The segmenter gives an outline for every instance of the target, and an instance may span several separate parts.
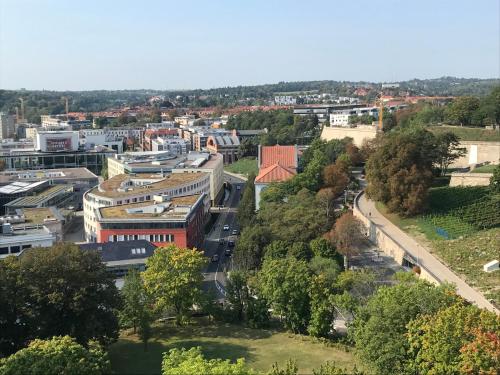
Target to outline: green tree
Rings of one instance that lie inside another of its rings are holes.
[[[33,323],[30,327],[30,338],[47,338],[60,335],[71,335],[79,343],[85,346],[90,339],[97,339],[103,344],[108,344],[117,339],[119,330],[117,311],[120,306],[120,297],[112,275],[107,271],[98,252],[81,250],[75,245],[62,243],[46,249],[34,249],[24,252],[22,257],[17,258],[19,265],[19,278],[26,280],[21,286],[25,291],[27,298],[23,303],[29,305]]]
[[[284,258],[287,256],[289,244],[288,242],[281,240],[275,240],[265,247],[264,252],[264,259],[275,259]]]
[[[478,98],[469,96],[463,96],[454,99],[447,109],[447,117],[450,122],[455,124],[466,125],[470,125],[472,121],[475,110],[476,112],[479,108],[480,102]]]
[[[162,368],[162,375],[191,375],[195,374],[214,375],[220,375],[224,374],[231,375],[252,375],[256,373],[250,368],[246,367],[244,358],[239,358],[236,363],[232,363],[228,360],[216,359],[206,359],[203,355],[200,347],[188,349],[172,349],[167,353],[163,353]]]
[[[404,373],[407,363],[411,359],[408,342],[406,336],[407,324],[421,314],[434,314],[442,308],[455,302],[458,298],[448,285],[437,287],[429,283],[420,281],[401,283],[390,287],[384,286],[379,288],[369,300],[367,304],[360,309],[352,325],[353,329],[352,333],[355,341],[356,348],[361,358],[378,374],[397,374]]]
[[[234,253],[234,264],[237,269],[245,271],[255,269],[260,266],[264,253],[264,249],[271,241],[272,236],[271,233],[267,227],[262,225],[255,225],[244,228],[238,241]]]
[[[324,237],[319,237],[311,240],[310,245],[311,250],[314,256],[317,256],[332,259],[338,259],[338,254],[334,245]]]
[[[356,366],[350,371],[345,368],[339,367],[334,364],[336,363],[330,362],[326,362],[326,363],[322,365],[317,369],[313,369],[313,375],[343,375],[347,374],[354,375],[364,375],[365,373],[357,369]]]
[[[332,285],[324,274],[314,275],[311,281],[310,291],[311,297],[311,316],[308,327],[308,331],[311,336],[318,337],[328,337],[332,328],[334,317],[334,307],[329,300],[333,294]]]
[[[500,368],[500,350],[492,357],[482,356],[483,361],[479,363],[475,362],[473,366],[462,363],[463,357],[461,353],[462,348],[475,340],[475,330],[480,330],[490,334],[491,338],[500,333],[500,317],[494,313],[480,309],[472,305],[466,305],[463,301],[453,305],[440,310],[436,313],[420,316],[408,324],[408,331],[409,353],[412,359],[409,363],[409,371],[421,374],[459,374],[462,367],[466,368],[475,367],[478,371],[474,373],[493,373]]]
[[[109,179],[108,178],[108,166],[107,159],[104,160],[101,170],[101,177],[105,180]]]
[[[43,340],[37,339],[33,341],[25,348],[6,358],[0,359],[0,374],[5,375],[16,375],[20,374],[27,375],[58,375],[62,374],[81,375],[98,375],[110,373],[110,364],[105,352],[99,345],[92,343],[86,348],[68,336],[57,336],[47,340]]]
[[[310,281],[310,272],[305,261],[298,260],[292,257],[281,259],[273,259],[265,260],[262,268],[258,275],[258,288],[263,297],[268,301],[270,305],[283,321],[286,328],[294,332],[305,332],[309,321],[310,313],[309,305],[310,301],[308,292]]]
[[[281,368],[277,362],[273,364],[271,369],[267,373],[267,375],[297,375],[298,373],[298,368],[297,364],[295,360],[289,359],[286,363],[284,368]]]
[[[188,249],[180,248],[174,245],[169,246],[156,249],[154,255],[148,258],[146,271],[142,274],[146,290],[152,297],[157,311],[161,313],[171,310],[175,313],[177,324],[182,324],[188,317],[188,313],[194,304],[200,300],[200,296],[203,279],[202,270],[206,263],[206,259],[202,253],[195,249]]]
[[[247,276],[245,272],[239,271],[231,271],[227,280],[226,287],[225,289],[228,302],[230,303],[236,314],[238,321],[242,321],[246,310],[248,305],[248,301],[250,297],[247,282]]]
[[[425,209],[428,191],[433,178],[432,169],[437,160],[436,145],[435,137],[430,133],[422,129],[411,129],[406,131],[399,131],[386,134],[379,140],[379,145],[370,156],[366,164],[366,176],[368,184],[366,191],[369,197],[375,200],[383,202],[391,212],[395,212],[405,216],[410,216],[421,212]]]
[[[248,177],[246,185],[244,190],[242,196],[240,203],[238,207],[237,218],[240,225],[243,228],[252,224],[256,217],[255,210],[255,186],[254,182],[255,178],[255,174],[251,173]]]
[[[125,277],[124,285],[121,291],[123,306],[120,312],[120,321],[123,326],[128,327],[132,326],[135,334],[138,327],[139,335],[144,344],[145,350],[147,350],[147,346],[151,333],[151,323],[154,316],[151,307],[152,304],[144,286],[143,281],[139,272],[135,270],[131,270]]]
[[[466,154],[466,148],[460,147],[460,142],[459,137],[455,134],[451,132],[440,133],[436,138],[436,147],[438,164],[442,175],[446,174],[449,166],[453,161]]]
[[[500,334],[497,332],[486,332],[481,329],[472,330],[474,337],[472,341],[466,344],[460,349],[461,365],[460,371],[464,374],[471,375],[476,374],[493,375],[497,375],[500,367]]]

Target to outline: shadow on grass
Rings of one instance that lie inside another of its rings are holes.
[[[212,340],[182,340],[166,343],[155,341],[150,342],[148,346],[148,351],[144,351],[142,343],[133,340],[121,339],[120,342],[111,347],[109,353],[110,358],[114,372],[120,374],[160,374],[163,354],[174,348],[180,349],[183,348],[188,349],[194,347],[201,347],[202,352],[206,358],[211,359],[219,358],[228,359],[233,362],[242,357],[248,361],[253,359],[254,355],[245,346],[241,345],[220,342]]]

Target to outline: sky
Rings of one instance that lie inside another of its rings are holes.
[[[0,89],[84,90],[105,89],[188,89],[272,83],[282,81],[337,80],[384,82],[452,76],[471,78],[498,78],[500,74],[500,6],[498,0],[282,0],[72,0],[0,0]]]

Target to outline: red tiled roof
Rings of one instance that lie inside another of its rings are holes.
[[[282,182],[290,179],[297,174],[296,173],[295,169],[282,166],[279,164],[274,164],[267,167],[260,169],[259,175],[255,178],[255,183],[263,183],[278,182]]]
[[[284,167],[296,169],[297,167],[297,150],[295,146],[284,146],[277,145],[273,146],[261,146],[260,165],[261,169],[265,168],[274,164],[279,164]]]

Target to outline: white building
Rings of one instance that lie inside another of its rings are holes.
[[[57,239],[56,233],[52,233],[45,225],[24,225],[14,226],[9,222],[3,220],[7,217],[1,217],[0,230],[0,259],[13,255],[13,256],[17,256],[27,249],[38,247],[48,247],[53,246]],[[15,216],[10,218],[15,220]]]
[[[124,136],[117,136],[110,132],[106,129],[85,129],[80,131],[80,138],[79,143],[86,149],[90,149],[96,146],[104,146],[114,150],[121,154],[123,151]],[[121,130],[124,133],[129,131]]]
[[[38,131],[37,133],[35,146],[36,150],[44,152],[76,151],[79,149],[79,135],[77,131]]]
[[[171,153],[176,155],[181,154],[186,154],[191,148],[191,144],[185,140],[179,137],[157,137],[151,141],[151,151],[157,152],[160,151],[168,151]]]
[[[275,96],[274,100],[276,105],[295,105],[297,101],[295,97],[289,96]]]

